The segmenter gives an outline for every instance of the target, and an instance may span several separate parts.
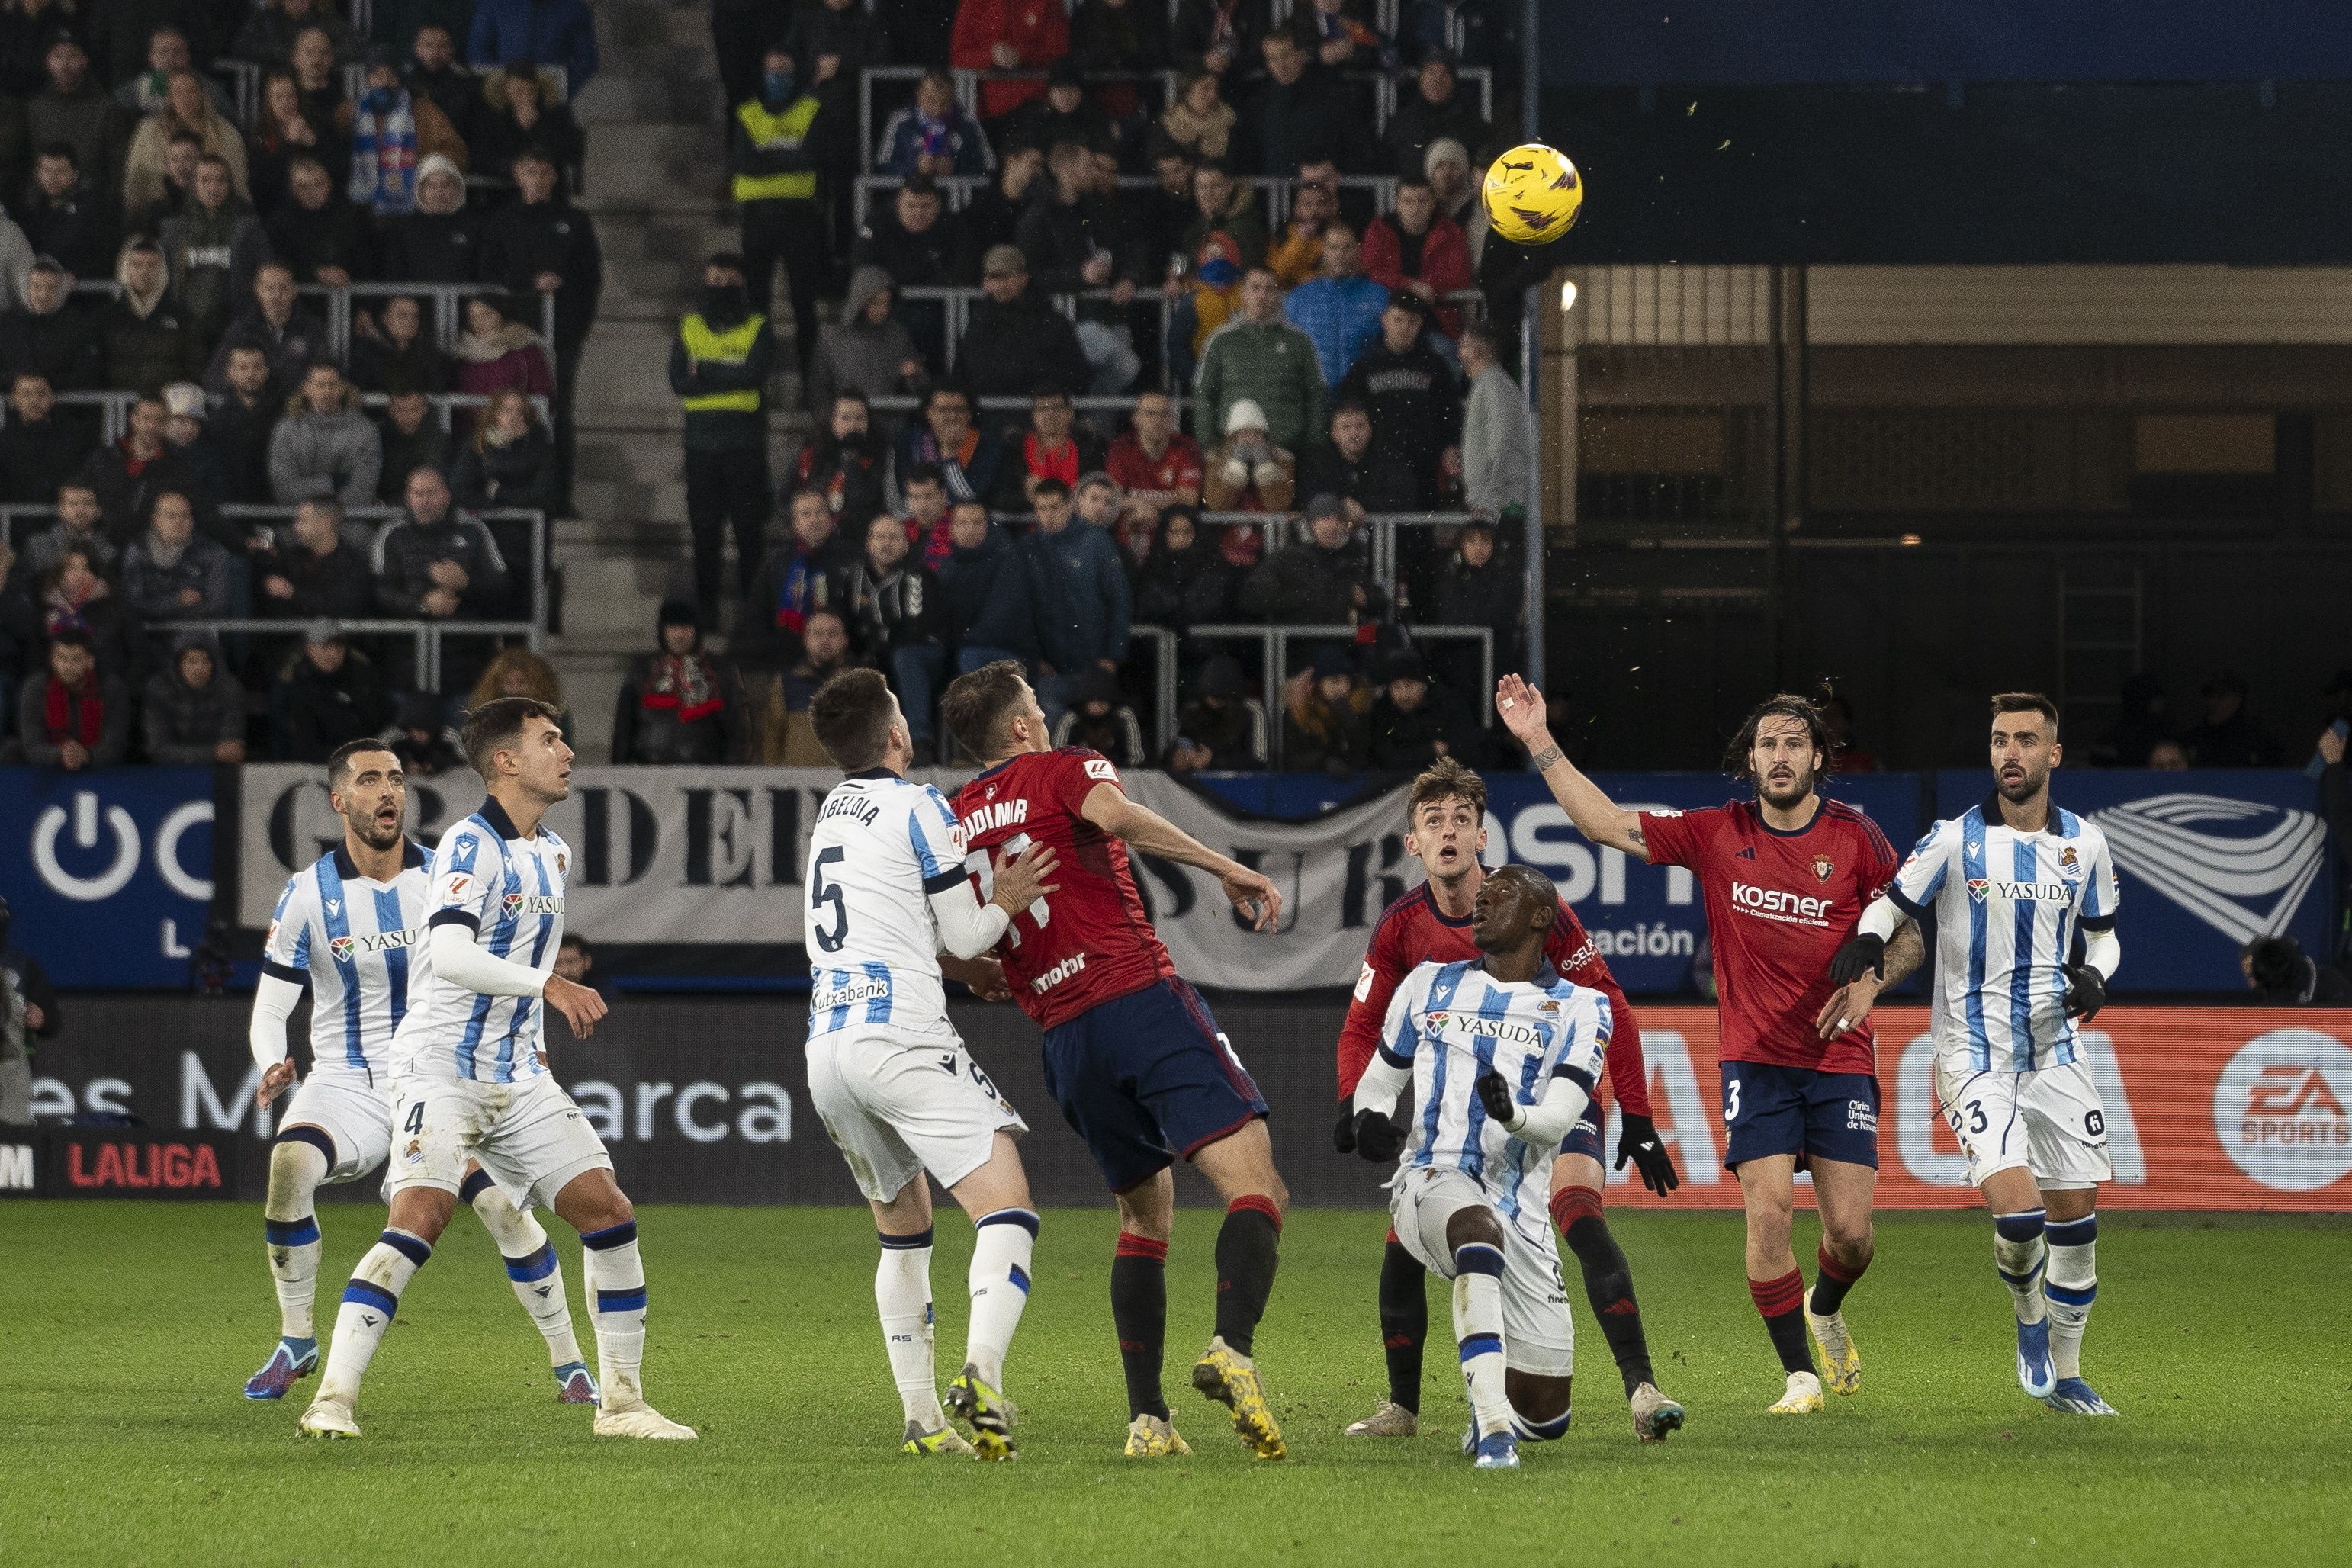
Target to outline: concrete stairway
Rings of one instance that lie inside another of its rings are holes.
[[[564,632],[551,643],[584,757],[602,761],[609,742],[612,704],[628,658],[650,647],[658,601],[688,587],[690,574],[680,442],[682,417],[667,382],[667,360],[678,319],[700,291],[700,259],[712,251],[738,247],[733,208],[719,197],[725,174],[719,85],[709,40],[707,5],[662,0],[601,0],[595,8],[603,66],[573,102],[589,145],[584,207],[596,224],[606,277],[597,321],[584,350],[578,396],[577,517],[557,523],[554,555],[562,575]],[[779,474],[805,435],[795,374],[787,374],[772,397],[772,471]],[[790,344],[789,311],[778,332]]]

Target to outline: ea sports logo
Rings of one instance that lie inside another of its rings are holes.
[[[2285,1028],[2258,1036],[2240,1050],[2219,1077],[2214,1092],[2213,1113],[2217,1138],[2233,1163],[2251,1178],[2273,1189],[2290,1192],[2316,1192],[2352,1173],[2352,1050],[2331,1036],[2309,1028]]]

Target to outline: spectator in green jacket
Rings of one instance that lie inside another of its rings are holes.
[[[1325,382],[1313,344],[1307,334],[1284,318],[1282,291],[1275,275],[1263,266],[1252,268],[1243,279],[1241,314],[1218,330],[1203,347],[1197,378],[1196,430],[1223,433],[1231,405],[1244,399],[1257,404],[1265,416],[1268,436],[1274,445],[1294,453],[1301,450],[1323,430]]]

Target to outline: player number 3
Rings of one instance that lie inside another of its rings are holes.
[[[1726,1100],[1724,1118],[1727,1124],[1737,1121],[1739,1110],[1740,1080],[1735,1078],[1727,1080],[1726,1088]]]

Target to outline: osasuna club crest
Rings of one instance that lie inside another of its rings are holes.
[[[1834,863],[1828,855],[1816,855],[1812,860],[1812,869],[1818,882],[1827,882],[1834,869]]]

